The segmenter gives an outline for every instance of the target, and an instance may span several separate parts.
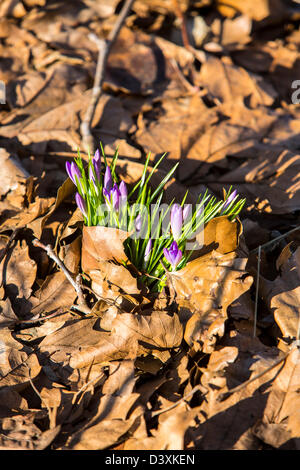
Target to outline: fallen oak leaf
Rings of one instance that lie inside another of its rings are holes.
[[[186,322],[184,338],[189,345],[197,350],[201,347],[204,352],[210,352],[216,340],[216,335],[222,336],[224,331],[224,323],[227,318],[227,307],[250,288],[253,280],[244,269],[247,260],[243,258],[237,258],[234,252],[223,254],[213,251],[188,263],[185,268],[173,273],[167,273],[176,295],[176,300],[179,306],[179,314],[183,322]]]
[[[118,262],[126,262],[128,259],[124,251],[124,241],[129,237],[130,233],[113,227],[95,226],[88,227],[84,225],[83,229],[82,248],[82,267],[84,271],[88,271],[92,269],[97,269],[99,261],[110,261],[115,260]]]
[[[126,336],[136,338],[140,344],[146,348],[155,349],[172,349],[180,346],[183,338],[183,329],[178,316],[176,313],[172,315],[162,311],[153,311],[150,315],[146,315],[123,313],[116,316],[112,323],[112,327],[111,328],[112,334],[123,334]]]
[[[274,318],[282,333],[283,337],[290,338],[297,338],[299,334],[300,328],[299,301],[300,303],[300,248],[296,249],[295,253],[289,252],[280,267],[280,273],[273,281],[269,281],[261,276],[261,292],[264,299],[273,313],[274,313]]]
[[[125,253],[123,244],[130,234],[126,231],[111,227],[97,226],[88,227],[84,225],[82,240],[82,270],[92,279],[92,289],[102,298],[116,299],[120,295],[120,290],[127,294],[139,294],[140,292],[137,286],[137,280],[131,274],[121,263],[129,261]]]

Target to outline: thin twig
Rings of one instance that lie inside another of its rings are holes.
[[[81,282],[78,282],[78,275],[75,281],[71,274],[62,261],[54,252],[51,245],[45,245],[37,239],[34,238],[33,245],[41,248],[46,251],[47,255],[54,261],[63,272],[68,280],[71,284],[75,290],[78,296],[79,303],[81,307],[81,311],[85,313],[90,313],[90,310],[87,305],[83,294],[81,286]]]
[[[258,252],[259,248],[265,248],[288,236],[289,235],[294,232],[300,230],[300,226],[298,226],[293,229],[289,231],[284,234],[277,237],[254,249],[250,251],[250,253],[254,253]]]
[[[199,384],[200,385],[195,386],[192,390],[177,401],[173,404],[161,410],[159,410],[153,413],[152,414],[151,416],[152,418],[161,414],[169,411],[173,409],[178,406],[181,402],[185,401],[192,396],[198,391],[200,391],[203,393],[204,389],[206,393],[206,390],[203,386]]]
[[[186,24],[185,17],[181,9],[180,2],[177,0],[173,0],[174,11],[180,22],[182,40],[183,44],[186,49],[189,49],[191,44],[190,43],[187,30]]]
[[[8,240],[5,247],[0,255],[0,263],[6,255],[9,250],[10,246],[12,242],[16,237],[16,236],[21,229],[25,227],[23,226],[21,227],[19,227],[14,230]]]
[[[276,367],[282,362],[284,362],[292,351],[297,347],[298,347],[298,342],[294,340],[294,343],[292,343],[291,347],[287,353],[285,354],[272,365],[258,374],[236,387],[232,389],[227,392],[223,393],[218,396],[217,401],[222,401],[226,399],[231,395],[234,393],[238,392],[249,385],[249,384],[258,379]]]
[[[258,304],[259,283],[260,273],[261,253],[261,246],[258,247],[258,252],[257,271],[256,287],[255,302],[254,320],[253,333],[253,337],[257,336],[256,335],[257,318]]]
[[[95,35],[90,35],[90,39],[94,40],[98,46],[99,50],[92,94],[91,100],[83,120],[80,128],[82,137],[82,144],[84,149],[88,152],[94,153],[94,140],[91,131],[91,127],[97,104],[101,95],[106,65],[110,51],[117,38],[123,24],[134,0],[126,0],[116,22],[107,39],[107,40],[97,38]]]

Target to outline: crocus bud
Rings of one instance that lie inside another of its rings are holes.
[[[150,238],[146,246],[144,257],[144,261],[147,262],[149,260],[152,248],[152,242],[151,238]]]
[[[70,162],[72,163],[66,162],[66,170],[71,180],[76,184],[76,183],[75,174],[80,182],[81,175],[81,173],[76,163],[72,162]]]
[[[127,187],[124,181],[121,181],[120,186],[119,184],[120,200],[120,207],[124,207],[126,205],[127,201],[127,197],[128,193],[127,191]]]
[[[112,204],[113,208],[115,211],[119,211],[120,207],[120,197],[121,197],[119,189],[116,183],[115,182],[113,189],[111,190],[112,200]]]
[[[202,215],[204,211],[204,206],[202,205],[197,209],[196,216],[197,217],[203,216]]]
[[[113,182],[111,172],[109,166],[107,166],[105,171],[104,180],[104,187],[107,191],[111,191]]]
[[[119,186],[119,189],[121,197],[123,197],[127,198],[128,193],[127,191],[127,187],[124,181],[122,180]]]
[[[172,233],[175,240],[179,239],[182,233],[183,217],[183,213],[182,208],[179,204],[175,204],[172,206],[171,213],[171,223]]]
[[[224,204],[222,209],[222,213],[224,212],[235,198],[237,195],[237,190],[234,190],[231,194],[227,199]]]
[[[135,220],[135,228],[137,232],[140,232],[142,225],[142,219],[140,214],[139,213]]]
[[[164,251],[164,255],[167,260],[171,265],[173,270],[175,270],[176,267],[180,261],[182,257],[182,251],[179,249],[177,244],[176,241],[173,241],[169,249],[165,248],[164,247],[163,253]]]
[[[107,191],[106,188],[103,188],[103,193],[105,200],[107,206],[110,207],[111,201],[111,191]]]
[[[101,167],[101,156],[99,150],[100,149],[97,149],[92,160],[92,164],[93,164],[96,176],[98,180],[100,179]]]
[[[183,213],[183,221],[184,221],[188,220],[190,216],[192,211],[192,207],[191,204],[187,204],[184,206]]]
[[[89,178],[92,183],[94,187],[95,191],[97,194],[98,196],[98,190],[95,179],[94,175],[91,164],[89,167]]]
[[[84,216],[87,217],[86,206],[86,204],[84,200],[81,195],[77,192],[75,196],[75,200],[78,207]]]

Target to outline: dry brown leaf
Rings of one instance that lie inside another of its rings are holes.
[[[70,308],[74,302],[77,296],[77,294],[74,288],[66,278],[62,270],[48,276],[41,287],[30,299],[33,305],[32,312],[35,315],[48,312],[52,312],[60,308]]]
[[[9,298],[4,299],[6,300],[0,300],[0,328],[2,328],[13,325],[19,321],[18,317],[17,317],[12,308],[12,306]]]
[[[300,325],[300,313],[299,309],[300,301],[300,249],[299,247],[293,255],[292,252],[290,257],[281,265],[280,274],[276,279],[272,281],[262,278],[261,286],[262,292],[262,296],[269,306],[270,310],[274,313],[274,318],[281,331],[282,335],[287,338],[292,338],[299,339]]]
[[[295,152],[284,149],[280,146],[269,146],[258,146],[256,151],[260,154],[255,154],[255,158],[248,159],[237,168],[220,178],[220,183],[223,179],[227,183],[241,184],[240,191],[247,200],[249,205],[253,200],[260,211],[271,212],[274,214],[282,214],[293,211],[299,210],[299,179],[297,175],[299,174],[299,155]]]
[[[176,293],[176,298],[181,310],[181,316],[188,318],[185,330],[184,338],[187,343],[197,349],[200,347],[206,352],[211,352],[213,346],[216,340],[216,336],[222,336],[224,331],[224,323],[227,317],[226,313],[228,306],[250,288],[252,281],[252,277],[244,270],[247,259],[237,258],[234,252],[224,255],[213,251],[188,263],[186,267],[177,272],[170,274],[170,284]]]
[[[299,444],[297,444],[300,434],[300,396],[299,392],[300,380],[300,350],[296,348],[290,353],[281,369],[275,379],[267,401],[262,420],[256,425],[255,430],[256,435],[266,443],[276,448],[281,446],[291,439],[296,438],[295,447],[299,449]]]
[[[265,346],[256,338],[251,335],[234,332],[222,341],[227,345],[212,355],[208,366],[201,378],[201,382],[208,390],[202,403],[198,417],[200,424],[191,431],[192,440],[198,450],[220,450],[229,449],[252,450],[260,448],[260,444],[252,431],[252,427],[263,414],[273,380],[281,367],[281,363],[260,377],[221,401],[219,400],[220,394],[224,393],[243,383],[266,370],[278,361],[278,350]]]
[[[41,367],[36,355],[26,348],[24,350],[22,344],[14,340],[11,334],[8,330],[0,330],[0,388],[9,388],[14,391],[18,391],[24,389],[30,382],[30,378],[33,379],[39,374]]]
[[[67,449],[78,450],[101,450],[106,449],[118,443],[119,440],[125,435],[130,432],[135,425],[135,418],[132,418],[125,421],[120,419],[105,420],[94,425],[74,435],[70,443],[67,447]]]
[[[1,182],[0,195],[2,196],[11,191],[17,188],[19,183],[25,183],[26,178],[29,176],[26,170],[22,166],[20,161],[14,155],[10,155],[4,148],[0,148],[0,154],[1,176]]]
[[[123,265],[114,263],[116,262],[120,263],[129,261],[124,251],[124,241],[129,237],[129,232],[110,227],[98,226],[91,227],[83,226],[82,249],[82,268],[85,273],[91,277],[93,290],[101,297],[113,299],[119,297],[120,289],[127,294],[140,294],[137,285],[137,281]]]
[[[149,315],[143,315],[126,313],[118,314],[112,323],[112,335],[116,334],[134,338],[138,340],[140,344],[146,348],[155,349],[166,349],[179,347],[182,341],[183,331],[178,315],[176,314],[171,315],[166,312],[160,311],[154,311]]]
[[[3,419],[0,425],[1,432],[0,441],[0,449],[5,450],[42,450],[49,446],[61,429],[59,426],[42,432],[34,422],[37,414],[41,415],[41,411],[37,413],[29,410],[28,412]]]
[[[241,223],[238,219],[233,222],[230,221],[227,216],[221,216],[213,219],[208,222],[203,231],[198,234],[196,238],[199,244],[203,245],[205,252],[210,246],[214,247],[217,252],[224,254],[237,250],[239,245],[240,237],[243,231],[243,227]]]
[[[282,19],[285,15],[286,11],[286,7],[285,3],[281,0],[257,0],[254,8],[251,0],[226,0],[226,4],[220,0],[217,0],[217,7],[221,14],[225,16],[231,17],[235,16],[237,12],[241,12],[256,21],[261,21],[269,17],[274,21],[275,18],[283,20]]]
[[[123,242],[128,238],[129,233],[125,231],[110,227],[97,226],[89,227],[84,226],[83,230],[82,251],[82,265],[83,271],[87,272],[90,270],[98,268],[98,263],[102,261],[110,261],[115,260],[118,262],[127,261],[127,256],[125,255]]]
[[[136,357],[137,351],[137,340],[132,336],[126,336],[118,333],[112,334],[98,329],[96,324],[99,320],[91,319],[81,319],[66,325],[62,328],[47,336],[40,344],[40,351],[51,353],[51,360],[65,365],[70,365],[73,369],[78,368],[83,368],[89,365],[102,363],[113,360],[117,360],[125,358]]]
[[[27,300],[30,296],[32,291],[32,286],[36,277],[37,267],[35,261],[30,258],[29,253],[29,249],[25,242],[18,243],[11,249],[10,249],[0,264],[0,283],[4,288],[6,294],[13,303],[12,305],[16,314],[25,314],[28,309],[28,304]]]
[[[271,85],[263,80],[261,76],[248,73],[245,69],[231,64],[214,57],[210,57],[202,66],[198,80],[201,85],[206,87],[212,95],[223,103],[228,102],[235,106],[239,99],[249,97],[251,107],[255,107],[259,105],[271,106],[276,96],[276,92]]]

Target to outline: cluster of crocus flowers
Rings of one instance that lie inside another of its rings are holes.
[[[188,253],[187,240],[210,220],[215,217],[226,214],[232,220],[238,215],[244,204],[245,200],[239,198],[236,190],[231,193],[231,188],[225,195],[224,200],[219,201],[206,193],[198,198],[195,208],[190,204],[185,204],[186,194],[180,204],[174,201],[168,206],[166,211],[160,212],[160,207],[164,192],[165,185],[174,173],[177,165],[171,170],[154,190],[150,187],[149,182],[153,173],[163,158],[163,156],[152,169],[148,169],[150,154],[147,158],[141,179],[129,193],[125,182],[119,179],[116,173],[117,151],[109,166],[102,147],[103,163],[99,150],[88,160],[86,169],[80,156],[73,161],[66,163],[66,170],[69,177],[76,186],[75,202],[83,215],[85,226],[105,225],[128,231],[130,235],[124,242],[125,251],[128,258],[140,272],[143,280],[150,288],[161,289],[165,282],[166,270],[175,271],[185,266],[191,253]],[[153,231],[154,220],[158,221]]]

